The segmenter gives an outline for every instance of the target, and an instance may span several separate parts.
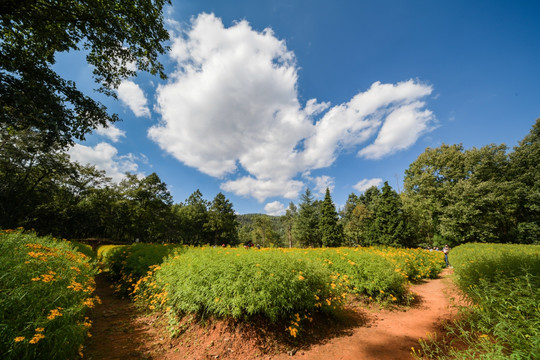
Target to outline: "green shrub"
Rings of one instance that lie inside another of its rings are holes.
[[[101,245],[97,250],[97,260],[105,264],[109,264],[111,262],[110,258],[118,248],[122,248],[128,246],[126,245]]]
[[[85,316],[87,309],[93,307],[99,300],[93,293],[95,289],[94,277],[96,272],[95,263],[87,256],[75,250],[74,246],[66,241],[58,241],[49,237],[44,238],[31,234],[25,234],[20,231],[3,230],[0,234],[0,359],[69,359],[75,357],[81,352],[91,324]]]
[[[445,260],[422,250],[400,254],[388,250],[368,248],[308,249],[273,249],[251,250],[231,248],[190,248],[183,253],[171,254],[160,266],[158,261],[143,262],[127,248],[114,257],[122,274],[137,273],[139,280],[134,277],[123,279],[128,284],[136,283],[132,289],[137,303],[152,310],[157,309],[170,311],[174,314],[194,314],[240,319],[263,317],[274,324],[289,320],[288,330],[294,337],[301,327],[299,323],[319,311],[330,313],[341,306],[347,292],[369,296],[376,300],[397,301],[407,298],[407,277],[398,265],[397,258],[406,254],[411,262],[408,269],[416,274],[430,274],[440,270]],[[137,272],[125,270],[134,266],[129,264],[129,258],[145,264]],[[418,271],[415,264],[424,267]],[[416,263],[410,259],[419,259]]]

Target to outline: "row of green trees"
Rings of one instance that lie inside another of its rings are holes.
[[[414,239],[407,227],[407,222],[403,210],[403,205],[398,194],[385,182],[381,190],[376,187],[370,188],[362,195],[351,194],[343,210],[338,213],[328,188],[323,200],[317,200],[308,187],[301,196],[298,206],[291,202],[285,214],[280,217],[257,214],[243,215],[239,217],[240,221],[239,237],[241,242],[259,244],[263,246],[298,247],[330,247],[363,245],[367,246],[381,244],[391,246],[413,246]]]
[[[462,145],[443,145],[437,148],[427,148],[405,171],[404,191],[398,196],[390,190],[386,183],[379,197],[378,189],[372,188],[359,197],[352,194],[342,214],[346,240],[370,245],[376,238],[378,243],[389,244],[395,243],[406,246],[451,244],[456,245],[469,242],[526,243],[540,243],[540,119],[538,119],[527,136],[509,153],[507,146],[491,144],[480,148],[465,149]],[[375,235],[381,224],[387,224],[388,232]]]

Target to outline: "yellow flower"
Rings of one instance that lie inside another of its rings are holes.
[[[46,336],[40,333],[36,333],[33,338],[28,342],[31,344],[35,344],[41,340],[42,339]]]
[[[50,314],[46,317],[50,320],[52,320],[56,318],[56,317],[63,316],[61,312],[59,310],[63,309],[61,308],[56,308],[58,309],[54,309],[50,310]]]
[[[14,340],[14,342],[20,342],[26,339],[25,338],[24,336],[18,336],[20,337],[16,337]]]
[[[299,275],[298,278],[300,280],[304,280],[305,278],[301,275]]]
[[[39,332],[43,332],[44,330],[44,328],[36,328],[35,331],[39,333]]]
[[[83,286],[79,283],[73,280],[72,280],[71,284],[66,287],[69,288],[70,288],[77,292],[83,290]]]
[[[297,335],[298,329],[290,326],[289,325],[288,329],[291,335],[291,336],[296,337]]]

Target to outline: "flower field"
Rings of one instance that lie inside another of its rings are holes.
[[[333,315],[356,297],[366,301],[403,304],[409,299],[408,285],[425,278],[436,278],[444,266],[443,253],[434,251],[378,247],[299,249],[262,249],[191,247],[151,244],[134,244],[127,246],[106,245],[98,249],[98,258],[106,267],[118,293],[129,296],[143,309],[160,312],[169,316],[171,333],[178,331],[174,326],[179,317],[187,315],[244,321],[256,320],[282,326],[291,338],[303,337],[305,324],[311,323],[318,313]],[[91,321],[85,316],[100,301],[94,294],[97,263],[92,249],[86,245],[4,229],[0,234],[0,354],[2,359],[71,359],[83,356],[85,340],[90,336]],[[540,358],[540,307],[540,245],[465,244],[452,250],[450,260],[455,270],[455,282],[461,288],[469,303],[462,311],[462,316],[448,328],[449,333],[467,345],[460,351],[443,341],[421,341],[422,349],[414,354],[419,358],[454,358],[519,359]]]
[[[85,316],[88,309],[94,307],[99,300],[94,294],[96,268],[94,260],[75,249],[82,246],[50,238],[43,238],[13,230],[1,230],[0,236],[0,359],[69,359],[82,355],[85,340],[90,334],[91,323]]]
[[[341,307],[349,294],[376,301],[402,302],[407,299],[407,285],[409,281],[436,276],[444,266],[443,254],[419,249],[362,248],[284,249],[272,249],[214,248],[208,247],[192,248],[138,244],[113,250],[106,258],[111,271],[119,281],[117,288],[120,292],[128,290],[139,305],[151,310],[162,310],[173,316],[191,314],[242,319],[261,317],[272,323],[287,323],[291,336],[296,337],[300,332],[302,322],[311,321],[314,312],[332,313]]]

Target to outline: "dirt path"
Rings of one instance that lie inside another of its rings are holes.
[[[237,342],[218,350],[218,343],[235,338],[214,328],[214,334],[209,334],[204,330],[204,336],[193,338],[182,342],[170,340],[164,331],[154,328],[152,317],[141,316],[129,301],[115,296],[106,279],[101,275],[96,279],[97,287],[96,291],[103,303],[96,308],[90,316],[93,321],[92,336],[85,351],[85,358],[90,360],[139,359],[151,360],[168,359],[199,359],[220,358],[250,360],[256,358],[279,360],[291,359],[328,360],[367,360],[371,359],[384,360],[412,359],[410,352],[412,347],[418,347],[418,340],[437,330],[442,320],[449,319],[455,313],[450,300],[456,293],[449,277],[452,269],[446,269],[439,279],[428,280],[411,288],[416,298],[415,305],[406,311],[367,310],[360,315],[365,321],[343,334],[312,346],[307,350],[301,350],[291,356],[285,353],[273,356],[263,354],[244,337],[241,344]],[[209,335],[213,340],[206,344]]]
[[[153,328],[146,318],[141,317],[132,303],[127,299],[121,299],[115,295],[110,283],[103,274],[96,276],[96,293],[100,298],[103,304],[97,305],[90,315],[93,324],[91,330],[92,336],[87,343],[83,358],[91,360],[116,360],[139,359],[149,359],[150,344],[154,345],[154,341],[148,343],[150,333],[154,339]]]
[[[368,315],[369,321],[367,325],[355,329],[351,336],[332,339],[328,343],[315,346],[308,351],[300,352],[294,358],[316,360],[367,360],[371,359],[384,360],[414,359],[410,354],[412,346],[418,348],[418,340],[437,330],[442,321],[450,319],[456,310],[451,306],[451,297],[456,295],[453,285],[448,277],[453,269],[445,269],[439,279],[428,280],[421,284],[412,286],[412,290],[416,295],[416,305],[406,311],[386,311],[374,312]],[[274,359],[286,359],[291,357],[279,356]]]

